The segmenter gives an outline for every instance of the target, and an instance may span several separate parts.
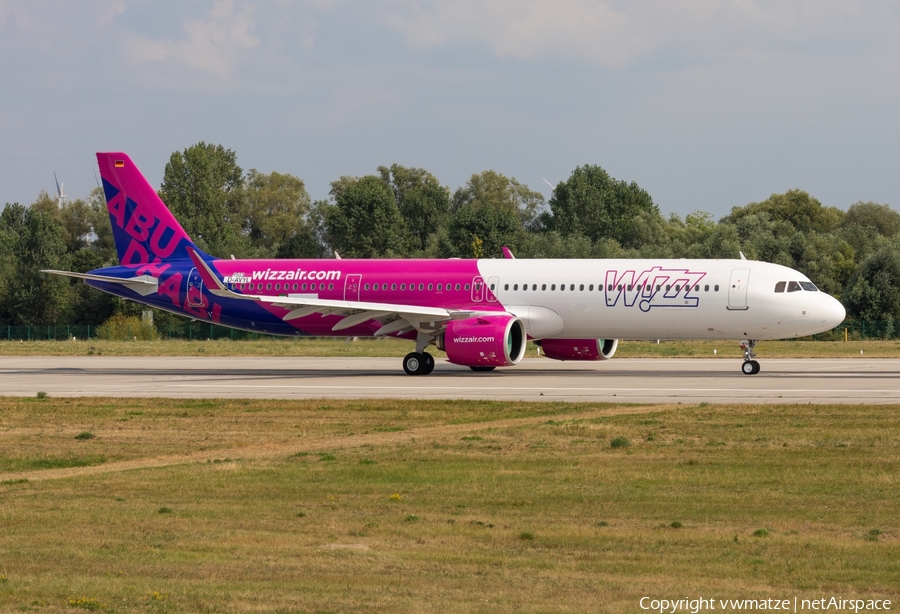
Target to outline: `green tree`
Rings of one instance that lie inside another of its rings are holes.
[[[331,194],[335,204],[324,210],[325,224],[330,245],[344,257],[370,258],[387,257],[402,257],[408,253],[406,225],[401,215],[392,191],[386,182],[379,177],[370,175],[360,178],[344,177],[332,183]]]
[[[624,246],[630,240],[634,241],[634,233],[629,237],[633,221],[638,214],[643,214],[645,221],[659,216],[659,210],[648,193],[633,182],[629,183],[612,178],[604,169],[596,165],[584,165],[576,168],[565,182],[558,183],[549,202],[551,214],[544,218],[548,228],[559,232],[564,236],[576,233],[583,234],[595,242],[603,238],[615,239]]]
[[[893,210],[888,205],[871,202],[858,202],[850,206],[841,224],[844,227],[860,227],[873,229],[883,237],[893,237],[900,234],[900,214]]]
[[[543,202],[541,194],[516,181],[490,169],[479,174],[472,175],[466,185],[458,189],[453,196],[453,216],[448,229],[449,238],[453,247],[452,255],[462,257],[474,257],[476,252],[474,247],[476,238],[480,240],[480,250],[486,257],[499,258],[503,245],[515,250],[526,234],[526,225],[533,223]]]
[[[407,167],[394,164],[389,167],[379,166],[378,171],[382,179],[391,189],[410,236],[412,249],[423,253],[427,251],[429,238],[447,225],[450,215],[451,206],[449,189],[441,185],[437,178],[423,169]]]
[[[729,215],[720,220],[727,223],[735,223],[745,216],[756,215],[763,215],[768,219],[774,222],[784,222],[790,225],[793,229],[804,232],[812,231],[825,233],[832,232],[842,221],[845,215],[843,211],[834,207],[827,207],[806,192],[795,188],[783,194],[773,194],[765,201],[750,203],[742,207],[734,207]]]
[[[310,210],[311,200],[302,180],[292,175],[275,172],[267,174],[251,169],[247,174],[244,187],[245,195],[244,202],[246,219],[244,225],[248,230],[249,239],[260,255],[271,256],[277,253],[304,251],[303,245],[313,234],[307,226],[306,217]],[[286,247],[289,242],[294,247]]]
[[[187,233],[201,249],[219,257],[254,255],[251,245],[244,234],[247,208],[243,201],[243,170],[237,165],[235,152],[222,146],[201,142],[180,152],[174,152],[165,168],[160,194]]]
[[[900,320],[900,246],[893,244],[883,248],[863,261],[849,281],[841,297],[850,317],[866,320],[881,321],[885,320],[894,321]]]
[[[39,269],[66,269],[68,261],[63,228],[50,214],[37,208],[17,204],[8,204],[0,214],[0,257],[5,265],[0,275],[0,322],[31,325],[53,323],[65,318],[71,305],[71,286],[67,281],[54,276],[38,273]]]

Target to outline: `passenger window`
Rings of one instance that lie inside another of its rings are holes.
[[[400,290],[403,291],[406,289],[406,285],[405,283],[401,283],[400,286]]]
[[[419,283],[418,285],[418,289],[419,291],[423,291],[424,289],[424,285],[423,283]]]
[[[532,284],[532,291],[536,291],[537,289],[537,284]]]
[[[505,284],[504,286],[504,290],[508,291],[509,289],[509,284]]]
[[[561,284],[560,287],[560,291],[565,291],[566,287],[565,284]]]
[[[396,283],[392,283],[391,286],[391,290],[395,290],[397,289],[397,285]]]
[[[658,293],[661,289],[661,284],[657,284],[656,286],[656,290]]]
[[[709,291],[709,286],[707,283],[704,287],[704,291],[707,292]]]
[[[433,284],[429,283],[427,287],[428,290],[431,291],[433,290]]]
[[[607,289],[608,291],[612,291],[613,290],[613,286],[612,284],[608,284]]]
[[[459,291],[461,286],[460,285],[458,282],[455,286],[455,290],[458,291]]]
[[[516,291],[518,290],[518,284],[514,284],[513,286],[513,290]]]
[[[280,288],[280,284],[276,283],[275,285],[275,289],[277,292]]]
[[[551,291],[555,291],[556,287],[556,285],[555,284],[551,284]]]
[[[790,281],[787,288],[787,292],[792,292],[801,291],[802,289],[799,283],[798,283],[794,281]]]
[[[542,284],[542,291],[546,291],[546,284]]]
[[[266,290],[271,290],[272,284],[266,284]]]
[[[717,292],[719,291],[719,286],[718,284],[714,286],[714,291]]]
[[[669,292],[671,290],[671,286],[672,285],[668,284],[666,286],[666,292]]]
[[[594,287],[593,283],[592,285],[591,283],[589,286],[589,291],[593,291]]]
[[[328,290],[332,290],[334,289],[334,285],[333,283],[329,283],[328,286]]]
[[[464,287],[465,291],[469,291],[470,289],[470,284],[466,283]]]
[[[528,284],[523,284],[523,291],[527,291],[528,289]]]
[[[437,285],[437,290],[438,292],[442,291],[442,284],[440,283],[438,284]],[[494,290],[493,285],[492,283],[491,289]]]
[[[774,292],[778,293],[782,293],[785,291],[786,283],[785,281],[780,281],[776,283]]]
[[[369,290],[369,284],[367,283],[365,284],[364,285],[364,290],[367,291]]]
[[[319,289],[322,290],[326,289],[325,288],[325,284],[324,283],[320,283],[319,285]]]

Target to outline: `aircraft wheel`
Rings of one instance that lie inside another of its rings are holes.
[[[497,367],[491,366],[470,366],[470,369],[476,372],[487,372],[492,371]]]
[[[430,374],[434,370],[435,366],[435,359],[429,352],[425,352],[421,355],[424,357],[424,369],[421,373],[425,375]]]
[[[753,360],[743,362],[741,369],[745,375],[754,375],[760,372],[760,366],[758,362]]]
[[[403,360],[403,368],[406,374],[411,375],[418,375],[422,373],[424,368],[427,364],[425,359],[422,354],[413,352],[406,355]]]

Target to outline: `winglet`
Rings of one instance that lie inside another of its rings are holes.
[[[509,248],[505,246],[503,246],[501,251],[503,255],[504,259],[515,259],[515,257]]]

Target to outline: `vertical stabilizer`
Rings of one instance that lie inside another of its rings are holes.
[[[120,264],[128,266],[134,266],[174,259],[190,259],[186,247],[196,247],[175,218],[140,171],[126,154],[118,152],[96,153]]]

